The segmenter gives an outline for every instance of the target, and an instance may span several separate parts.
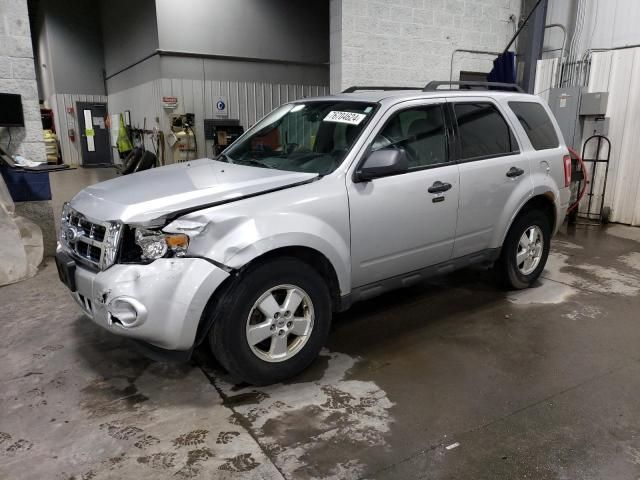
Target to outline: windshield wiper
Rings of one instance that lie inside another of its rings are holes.
[[[217,158],[216,156],[216,160],[222,161],[228,163],[233,163],[232,159],[227,155],[225,154],[220,154]]]

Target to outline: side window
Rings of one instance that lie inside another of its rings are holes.
[[[551,149],[559,146],[559,141],[553,125],[548,115],[545,110],[540,104],[533,102],[509,102],[510,107],[517,117],[525,131],[534,149],[537,150]]]
[[[447,147],[443,110],[441,105],[432,105],[403,110],[392,116],[373,142],[372,150],[397,147],[406,149],[409,159],[409,167],[415,169],[444,163],[448,162]]]
[[[462,160],[481,157],[502,155],[518,151],[518,145],[507,123],[496,107],[492,103],[478,102],[476,103],[454,103],[454,110],[457,122],[460,139]]]

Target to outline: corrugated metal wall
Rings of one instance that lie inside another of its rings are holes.
[[[273,109],[284,103],[301,98],[328,94],[328,86],[319,86],[249,82],[179,79],[156,80],[119,92],[109,95],[109,113],[118,113],[130,110],[132,125],[142,128],[145,117],[147,130],[158,126],[166,135],[169,131],[169,113],[195,113],[196,121],[195,131],[198,144],[198,157],[212,156],[210,141],[205,146],[203,120],[207,118],[219,118],[238,119],[246,130]],[[162,96],[176,96],[180,102],[174,111],[162,109]],[[228,115],[221,117],[216,115],[215,104],[220,96],[227,98]],[[167,163],[169,163],[169,151],[167,146]]]
[[[548,102],[549,94],[549,90],[554,87],[557,76],[557,70],[559,63],[559,59],[556,58],[540,60],[537,63],[534,91],[535,94],[540,96]]]
[[[56,94],[48,99],[49,107],[54,111],[54,123],[60,144],[63,161],[67,164],[75,166],[82,164],[81,153],[80,133],[78,129],[76,102],[107,102],[107,97],[98,95],[60,94]],[[75,131],[75,141],[73,142],[69,139],[68,132],[72,127]],[[71,114],[67,113],[67,107],[73,107],[75,113]]]
[[[609,91],[609,98],[606,116],[610,118],[609,137],[612,144],[611,161],[604,204],[611,207],[612,211],[611,221],[640,226],[640,195],[639,191],[640,179],[640,90],[640,48],[629,49],[597,53],[593,54],[588,88],[590,92]],[[597,177],[603,178],[602,172],[597,171],[595,190],[600,193],[602,186]],[[586,151],[584,155],[591,156],[595,153]]]
[[[110,114],[123,114],[126,110],[130,112],[131,125],[136,128],[145,128],[151,130],[156,127],[166,132],[168,129],[168,121],[164,122],[164,117],[161,105],[161,95],[158,81],[151,81],[108,96],[108,109]],[[117,150],[113,144],[112,149],[114,163],[120,162]],[[148,149],[153,149],[150,139],[146,138],[145,144]],[[162,122],[158,124],[156,120],[157,117]]]
[[[640,226],[640,148],[640,87],[640,47],[618,50],[593,53],[587,90],[591,92],[610,92],[606,116],[610,118],[609,132],[608,137],[612,144],[610,164],[605,193],[605,205],[611,208],[610,221]],[[538,62],[535,93],[548,99],[547,91],[557,68],[557,59],[546,59]],[[590,212],[595,214],[599,213],[605,176],[605,165],[599,164],[596,168],[593,188],[594,196],[592,202]],[[595,158],[596,154],[595,150],[597,142],[590,142],[585,152],[581,152],[584,158]],[[580,205],[580,211],[587,212],[588,201],[586,197]],[[599,158],[606,158],[606,149],[603,145]],[[589,135],[585,135],[581,142],[581,147]],[[587,168],[591,169],[593,165],[589,163]]]

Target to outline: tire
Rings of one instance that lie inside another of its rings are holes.
[[[214,321],[209,333],[209,342],[214,355],[224,368],[236,379],[255,385],[266,385],[279,382],[295,375],[303,370],[314,360],[325,343],[330,329],[332,311],[329,289],[323,277],[309,265],[293,257],[279,257],[251,267],[236,280],[215,313]],[[299,307],[287,314],[287,298],[292,298],[292,306],[300,299]],[[268,334],[264,340],[257,340]]]
[[[495,266],[499,281],[507,289],[522,289],[530,287],[538,278],[544,269],[550,249],[551,227],[548,219],[544,212],[537,210],[530,210],[519,215],[511,226],[503,244],[501,255]],[[542,238],[535,242],[536,247],[531,247],[534,252],[530,258],[536,257],[539,250],[539,258],[537,262],[528,263],[527,255],[524,251],[524,243],[520,241],[525,233],[532,234],[535,239],[537,232]],[[519,262],[518,253],[524,254],[525,262]]]

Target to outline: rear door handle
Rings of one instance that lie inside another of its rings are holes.
[[[428,188],[428,192],[431,193],[442,193],[447,191],[452,188],[452,185],[449,183],[438,181],[437,181],[432,184],[432,186]]]
[[[506,176],[510,178],[514,178],[524,174],[525,172],[523,169],[515,167],[511,167],[507,173],[506,172]]]

